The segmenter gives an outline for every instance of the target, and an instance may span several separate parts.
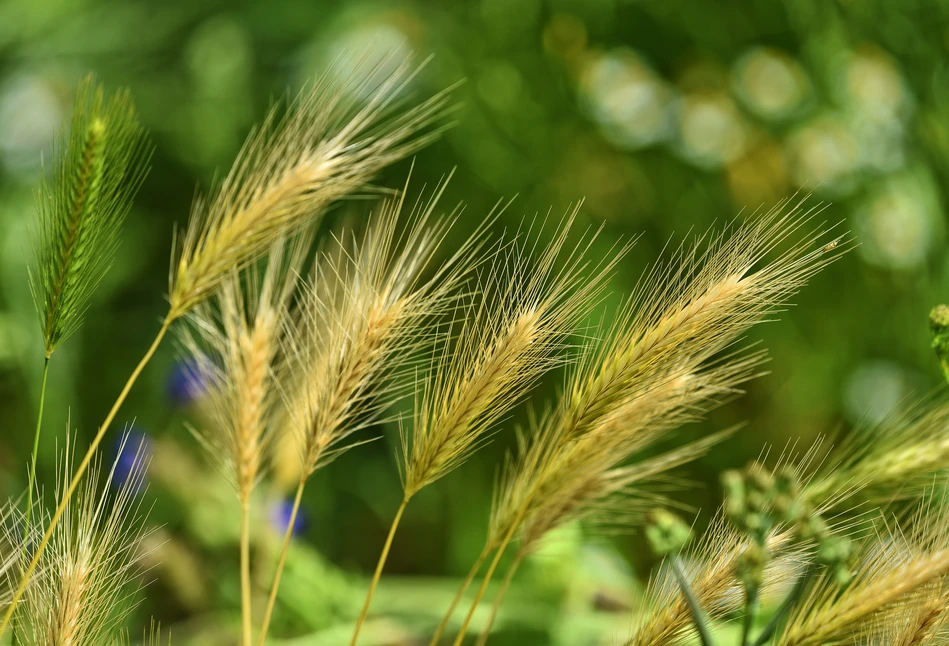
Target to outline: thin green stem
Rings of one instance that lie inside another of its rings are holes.
[[[522,561],[525,554],[524,550],[519,550],[514,560],[510,566],[501,585],[494,599],[489,617],[476,642],[476,646],[485,646],[497,617],[498,613],[517,569]]]
[[[752,631],[757,618],[760,607],[760,600],[758,586],[746,588],[745,593],[746,599],[741,642],[742,646],[750,646],[752,639]]]
[[[404,498],[393,520],[386,540],[378,561],[375,572],[365,599],[361,612],[356,624],[350,644],[350,646],[356,645],[361,628],[366,618],[376,589],[378,584],[393,541],[393,539],[402,516],[409,501],[408,497]]]
[[[44,535],[18,585],[0,624],[0,636],[4,632],[11,620],[18,604],[56,528],[64,513],[69,502],[91,462],[106,433],[137,379],[156,351],[175,318],[169,314],[164,320],[161,327],[151,345],[132,373],[96,434],[86,453],[72,477],[64,495],[52,517]]]
[[[285,532],[284,539],[271,588],[258,641],[259,646],[264,646],[272,616],[287,555],[306,482],[305,474],[299,482],[289,520]]]
[[[797,602],[806,587],[815,568],[814,564],[810,563],[807,567],[802,575],[756,639],[752,642],[752,646],[764,646],[771,638],[776,631],[778,626],[782,620],[789,612]]]
[[[443,618],[430,641],[428,646],[437,646],[437,645],[458,605],[489,554],[491,553],[490,546],[487,542],[485,546],[460,587],[457,592]]]
[[[678,556],[674,556],[671,561],[672,569],[684,597],[689,607],[693,622],[699,635],[702,646],[714,646],[714,642],[703,613],[684,572]]]
[[[50,357],[46,356],[44,360],[44,366],[42,375],[38,414],[34,437],[28,483],[26,513],[25,511],[23,540],[24,544],[28,541],[33,505],[33,497],[35,482],[37,458],[41,433],[46,391]]]
[[[241,500],[240,547],[241,594],[242,604],[242,646],[252,646],[252,616],[250,571],[249,536],[249,501]]]

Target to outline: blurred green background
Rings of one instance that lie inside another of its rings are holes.
[[[26,277],[34,190],[79,78],[91,70],[109,87],[129,86],[156,146],[153,167],[124,230],[117,262],[97,293],[83,330],[59,351],[52,365],[40,465],[41,481],[52,482],[66,424],[88,439],[156,330],[163,303],[173,227],[185,223],[196,186],[206,188],[227,170],[250,126],[261,119],[273,99],[298,90],[341,53],[365,49],[435,56],[413,84],[420,97],[463,79],[455,126],[416,158],[411,191],[418,192],[458,166],[442,205],[468,204],[450,243],[472,230],[500,197],[519,195],[497,226],[516,226],[526,214],[562,213],[582,197],[582,226],[605,227],[594,252],[643,234],[613,281],[615,303],[668,242],[748,214],[799,190],[829,204],[821,217],[852,232],[858,247],[816,278],[779,320],[752,332],[772,352],[771,373],[751,384],[747,394],[680,435],[690,437],[746,421],[738,435],[683,473],[703,486],[676,495],[707,519],[719,496],[716,473],[755,457],[766,443],[782,446],[878,421],[907,398],[935,389],[942,379],[930,354],[926,316],[930,306],[949,298],[944,202],[949,184],[949,3],[930,0],[690,0],[500,0],[417,2],[13,0],[1,0],[0,16],[0,486],[11,495],[23,490],[42,365],[42,345]],[[231,491],[209,467],[185,429],[190,397],[173,344],[167,344],[140,380],[120,416],[148,438],[153,450],[148,501],[155,526],[146,594],[134,617],[140,626],[154,615],[180,644],[232,643],[238,621],[237,512]],[[389,428],[382,430],[389,439],[358,448],[317,474],[304,501],[305,520],[288,566],[274,633],[300,645],[344,643],[401,493]],[[364,644],[412,644],[436,621],[482,545],[496,464],[509,446],[519,409],[488,448],[413,502],[399,532]],[[626,634],[650,560],[637,536],[603,537],[573,526],[559,535],[519,573],[493,644],[612,644]],[[269,488],[254,541],[262,590],[277,546],[285,492],[276,483]],[[335,208],[329,223],[365,216],[372,204],[362,199]],[[408,160],[378,179],[381,186],[400,187],[408,173]],[[556,374],[532,395],[535,406],[554,395]]]

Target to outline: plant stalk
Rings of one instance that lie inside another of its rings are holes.
[[[284,539],[271,588],[258,641],[259,646],[264,646],[276,600],[283,571],[299,509],[306,482],[305,474],[299,481],[287,527],[285,531]]]
[[[513,538],[516,531],[527,512],[534,492],[532,491],[525,501],[500,544],[484,577],[474,600],[455,640],[452,646],[461,646],[471,621],[505,550]]]
[[[149,348],[132,373],[96,434],[86,453],[72,477],[64,495],[52,517],[46,531],[16,589],[0,624],[0,637],[9,624],[20,600],[51,538],[54,531],[65,512],[66,508],[104,437],[138,377],[153,356],[171,325],[175,319],[169,314],[164,320],[161,327]]]
[[[355,646],[357,642],[360,630],[366,618],[377,586],[381,577],[382,572],[390,550],[392,542],[402,516],[410,498],[403,498],[403,499],[393,520],[385,543],[377,564],[374,575],[372,580],[359,617],[356,624],[350,644],[350,646]]]
[[[45,404],[45,398],[50,357],[46,355],[44,362],[41,385],[38,414],[34,437],[28,483],[27,503],[24,521],[23,543],[26,544],[29,534],[32,513],[36,471],[37,458],[42,426],[42,422]]]
[[[252,611],[250,569],[249,538],[249,500],[241,500],[240,551],[241,591],[242,615],[242,646],[252,646]]]
[[[758,587],[746,588],[746,600],[741,643],[744,646],[750,646],[752,641],[752,632],[760,607],[760,600]]]
[[[683,570],[678,556],[674,556],[671,561],[673,572],[692,615],[693,622],[699,635],[702,646],[714,646],[710,631],[699,604],[688,582],[688,580]]]
[[[485,546],[460,587],[457,592],[443,618],[436,630],[428,646],[437,646],[437,645],[458,605],[489,554],[491,552],[489,544],[487,542]]]
[[[508,590],[514,575],[525,555],[524,550],[519,550],[509,568],[492,604],[490,615],[485,626],[481,632],[476,642],[476,646],[485,646],[505,596]]]

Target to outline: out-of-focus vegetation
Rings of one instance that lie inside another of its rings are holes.
[[[860,246],[816,278],[779,322],[754,330],[773,356],[770,375],[749,384],[748,394],[716,412],[688,438],[745,420],[742,431],[685,472],[706,487],[675,494],[694,507],[713,508],[719,498],[716,473],[757,456],[763,444],[809,443],[820,434],[879,421],[912,393],[928,392],[942,379],[929,347],[926,313],[949,293],[944,206],[949,165],[949,5],[930,1],[636,2],[625,0],[481,0],[477,2],[113,2],[106,0],[8,0],[0,6],[0,484],[7,495],[25,488],[43,356],[27,279],[34,192],[79,78],[91,70],[109,87],[128,86],[156,147],[151,169],[124,228],[116,262],[93,299],[85,328],[58,352],[46,402],[46,429],[73,428],[88,439],[158,327],[174,224],[184,225],[196,185],[206,189],[228,168],[250,127],[262,118],[272,98],[303,87],[342,53],[367,49],[434,55],[414,83],[424,95],[464,79],[456,125],[415,159],[413,185],[432,184],[457,165],[444,202],[465,201],[466,210],[452,236],[455,247],[502,196],[519,195],[496,224],[513,228],[534,212],[561,213],[582,197],[581,223],[603,228],[598,251],[643,234],[621,265],[608,301],[616,303],[667,244],[800,191],[830,202],[822,217],[852,231]],[[237,510],[230,487],[210,466],[185,428],[202,382],[169,343],[146,371],[119,417],[145,437],[153,455],[149,474],[154,580],[136,618],[155,615],[180,643],[217,643],[238,625]],[[284,580],[273,633],[318,645],[346,641],[400,493],[391,424],[378,430],[389,439],[353,450],[313,477]],[[406,514],[372,610],[387,620],[367,625],[363,643],[411,643],[416,628],[437,622],[483,542],[496,463],[513,441],[511,426],[525,412],[519,408],[490,445],[462,468],[420,494]],[[603,644],[626,634],[648,560],[640,537],[588,538],[578,525],[562,531],[522,568],[501,615],[496,643]],[[259,563],[278,551],[293,478],[277,471],[253,537]],[[40,482],[54,482],[57,433],[45,433],[39,456]],[[328,225],[364,217],[373,202],[352,199],[334,210]],[[408,161],[387,170],[376,184],[400,188],[408,171]],[[538,403],[552,395],[560,380],[551,377],[535,396]],[[260,570],[262,591],[271,572]]]

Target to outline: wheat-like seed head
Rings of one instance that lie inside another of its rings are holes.
[[[362,242],[341,238],[320,253],[309,282],[306,297],[288,350],[297,380],[289,396],[287,426],[299,439],[306,476],[348,447],[342,443],[355,432],[379,421],[380,414],[412,385],[419,349],[427,343],[428,323],[453,302],[462,277],[479,251],[480,232],[428,277],[422,278],[450,225],[450,220],[432,223],[432,217],[445,186],[443,182],[428,201],[418,199],[405,223],[402,214],[404,197],[385,202],[377,218],[372,219]]]
[[[839,501],[850,496],[840,494],[857,492],[868,497],[884,497],[888,499],[917,496],[930,485],[933,474],[949,466],[949,402],[934,399],[908,406],[873,428],[853,434],[842,444],[808,485],[805,493],[815,504],[836,497]]]
[[[191,314],[193,332],[184,332],[184,343],[200,374],[210,382],[211,388],[205,403],[210,419],[210,428],[199,429],[198,436],[234,485],[242,502],[247,502],[258,479],[276,421],[286,370],[282,365],[281,336],[286,330],[290,307],[312,238],[309,234],[289,240],[281,238],[271,247],[262,277],[256,265],[243,272],[232,272],[224,281],[213,304],[204,303]]]
[[[803,231],[819,208],[805,209],[803,201],[796,203],[786,200],[770,211],[730,230],[703,235],[693,246],[681,246],[668,262],[660,263],[644,276],[598,352],[586,354],[569,389],[563,433],[565,438],[578,437],[642,390],[647,374],[661,372],[686,357],[712,357],[737,340],[746,330],[778,311],[815,274],[843,252],[837,237],[827,242],[824,230]],[[791,244],[771,261],[759,267],[767,256],[789,240]]]
[[[864,541],[861,557],[851,582],[843,589],[828,576],[822,576],[811,589],[807,597],[797,605],[783,633],[776,642],[777,646],[815,646],[847,642],[860,627],[865,629],[883,625],[890,613],[900,604],[913,599],[949,575],[949,525],[947,521],[945,496],[926,496],[912,517],[895,527],[888,527],[881,520],[876,531]]]
[[[556,268],[577,210],[572,210],[548,247],[538,251],[536,240],[531,245],[530,234],[499,250],[487,275],[477,290],[482,299],[465,307],[455,348],[439,358],[417,401],[415,419],[411,431],[402,433],[403,486],[406,499],[460,465],[478,446],[492,428],[547,370],[564,361],[564,344],[595,301],[616,259],[600,264],[589,280],[583,278],[585,245],[568,253],[562,269]]]
[[[927,585],[924,590],[903,603],[898,604],[877,621],[870,622],[861,628],[858,634],[859,643],[868,646],[945,646],[949,641],[949,594],[943,582]]]
[[[617,484],[633,472],[614,469],[680,425],[697,417],[737,391],[739,384],[755,376],[763,354],[737,354],[709,363],[754,324],[763,320],[831,259],[819,233],[807,235],[764,267],[757,267],[764,255],[801,229],[813,214],[796,205],[785,214],[786,203],[728,235],[713,236],[710,246],[682,247],[667,265],[657,265],[645,278],[601,345],[589,345],[575,370],[563,398],[533,438],[529,447],[522,443],[519,460],[510,467],[495,498],[490,543],[498,544],[520,518],[527,523],[526,539],[536,542],[548,528],[608,503],[610,496],[624,489]]]
[[[580,437],[563,442],[564,408],[555,408],[531,434],[532,442],[521,441],[518,459],[510,462],[492,510],[491,543],[496,545],[509,533],[512,523],[521,518],[523,544],[529,548],[553,528],[573,520],[603,513],[614,508],[618,494],[626,494],[623,505],[628,505],[638,486],[646,484],[668,470],[705,453],[709,447],[726,436],[720,434],[648,459],[622,466],[627,460],[679,426],[695,420],[755,374],[764,354],[756,353],[703,369],[686,367],[662,380],[655,380],[653,386]],[[624,513],[612,516],[614,525],[637,518]]]
[[[719,618],[740,608],[744,598],[741,585],[736,574],[736,565],[748,542],[720,513],[713,520],[699,545],[687,556],[682,557],[686,577],[700,607],[712,618]],[[691,612],[678,583],[667,568],[662,568],[659,574],[650,584],[632,636],[624,646],[666,646],[680,642],[693,628]],[[773,557],[766,568],[764,596],[770,594],[768,587],[794,579],[802,574],[807,562],[807,555],[799,549],[789,549],[791,536],[785,532],[777,532],[768,537],[767,546]]]
[[[90,76],[79,84],[74,104],[70,130],[62,136],[54,156],[54,173],[51,180],[44,180],[37,196],[37,237],[30,277],[31,290],[42,328],[47,358],[80,326],[91,296],[113,260],[121,225],[146,174],[151,149],[137,120],[129,93],[123,90],[107,98],[102,87],[96,85]]]
[[[122,621],[134,605],[133,599],[140,570],[137,564],[139,547],[145,531],[139,502],[136,496],[143,484],[145,465],[140,448],[128,447],[138,451],[127,479],[113,493],[107,488],[101,493],[96,491],[96,477],[88,478],[77,496],[72,498],[24,598],[22,630],[29,643],[60,646],[97,646],[114,640]],[[56,489],[62,491],[71,474],[71,450],[67,445],[63,460],[62,478]],[[107,486],[113,482],[116,470],[114,465],[107,478]],[[31,530],[31,535],[42,532],[42,524],[38,522]],[[94,477],[100,466],[94,465]]]
[[[444,115],[450,104],[449,91],[441,92],[409,110],[393,113],[400,95],[415,74],[409,61],[404,61],[379,84],[371,80],[377,76],[370,73],[355,83],[342,77],[346,66],[339,64],[294,101],[282,119],[274,109],[260,128],[251,133],[231,170],[210,201],[196,200],[178,259],[173,264],[170,280],[170,318],[178,317],[211,295],[228,273],[261,255],[281,234],[294,233],[314,222],[331,203],[363,187],[380,169],[422,147],[436,135],[438,130],[423,132]],[[361,106],[355,97],[368,92],[370,98]]]

